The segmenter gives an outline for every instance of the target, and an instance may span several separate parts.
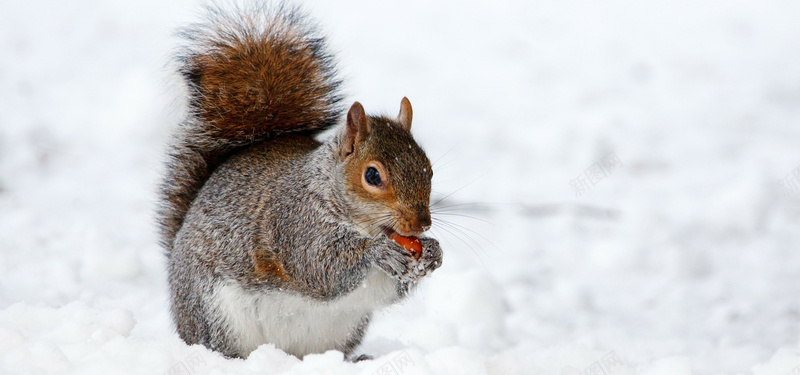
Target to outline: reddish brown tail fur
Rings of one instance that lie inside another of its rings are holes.
[[[209,7],[206,22],[191,25],[179,32],[187,44],[178,54],[179,71],[185,79],[189,93],[189,113],[179,128],[170,149],[166,175],[161,187],[161,205],[159,213],[163,246],[169,251],[191,203],[213,170],[234,150],[288,132],[314,134],[335,125],[341,113],[339,87],[341,82],[337,77],[332,57],[327,51],[324,40],[313,25],[299,9],[281,5],[250,4],[241,9],[224,10],[220,7]]]

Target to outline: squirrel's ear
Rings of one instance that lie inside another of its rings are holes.
[[[400,124],[406,131],[410,132],[411,125],[413,113],[412,109],[411,104],[407,97],[404,97],[401,102],[400,111],[397,120]]]
[[[346,122],[345,133],[341,145],[341,153],[342,159],[355,151],[356,145],[362,141],[366,137],[368,132],[367,119],[363,106],[359,102],[355,102],[348,112]]]

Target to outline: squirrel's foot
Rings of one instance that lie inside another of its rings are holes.
[[[419,259],[416,259],[413,254],[387,237],[384,250],[379,253],[376,260],[378,265],[391,276],[401,281],[408,282],[415,281],[427,275],[441,265],[442,261],[442,252],[437,240],[430,238],[419,238],[422,245],[422,254]]]
[[[373,356],[366,354],[359,354],[361,355],[347,357],[346,360],[353,363],[360,362],[366,360],[373,360]]]

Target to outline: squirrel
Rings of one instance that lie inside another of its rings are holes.
[[[296,357],[336,349],[352,360],[375,310],[401,301],[423,277],[442,265],[442,251],[436,239],[421,236],[422,254],[417,258],[389,236],[420,236],[431,227],[430,194],[433,171],[430,161],[411,135],[412,107],[407,97],[402,99],[398,116],[367,115],[362,105],[355,101],[344,115],[341,81],[325,40],[304,11],[292,5],[259,3],[225,8],[209,5],[207,18],[178,31],[186,45],[177,53],[177,68],[188,90],[188,110],[169,146],[158,212],[161,240],[166,253],[172,316],[180,337],[188,344],[201,344],[228,357],[245,358],[260,345],[270,343]],[[321,132],[338,127],[326,140],[318,141]]]

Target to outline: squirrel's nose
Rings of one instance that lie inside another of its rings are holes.
[[[426,212],[417,217],[413,224],[413,230],[420,233],[425,232],[430,229],[431,225],[431,218],[430,213]]]
[[[420,221],[421,228],[423,232],[428,230],[431,228],[432,222],[431,215],[429,211],[426,211],[421,217],[419,221]]]
[[[396,231],[402,235],[411,236],[417,236],[430,229],[431,225],[431,220],[429,215],[421,217],[413,217],[400,220],[397,229],[396,227]]]

